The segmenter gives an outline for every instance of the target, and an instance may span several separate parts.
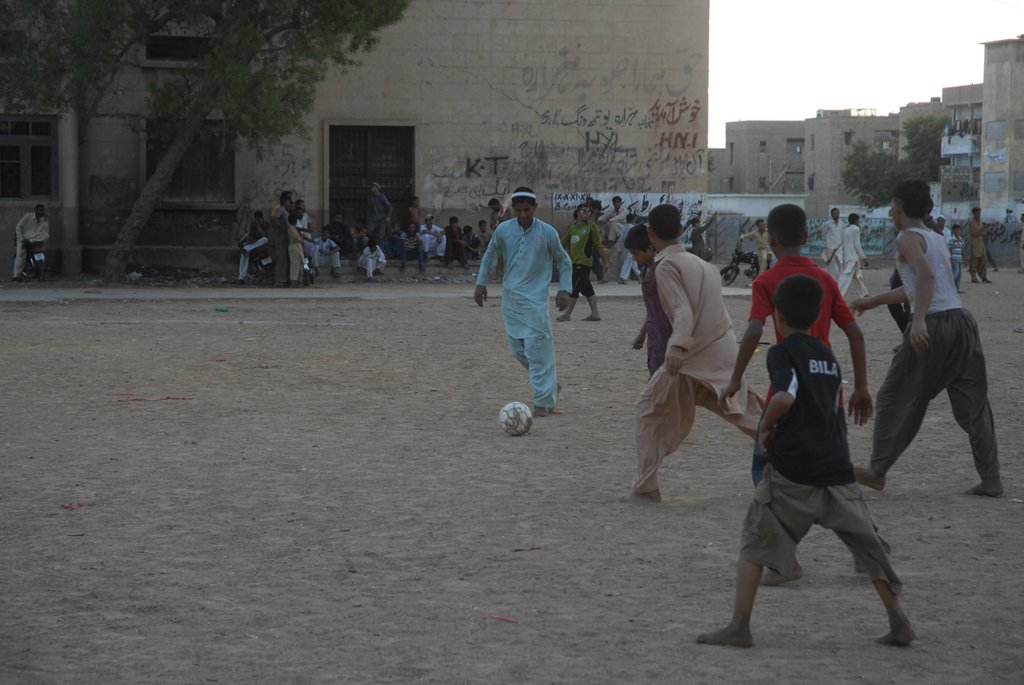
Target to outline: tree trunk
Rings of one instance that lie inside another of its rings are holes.
[[[127,259],[143,227],[147,224],[154,210],[168,188],[174,173],[197,135],[203,123],[211,111],[209,108],[199,108],[182,126],[171,145],[158,164],[153,174],[146,182],[133,206],[131,213],[120,229],[107,257],[102,281],[109,283],[115,283],[124,281]]]

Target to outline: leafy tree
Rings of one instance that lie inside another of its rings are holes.
[[[908,177],[916,177],[931,181],[939,180],[939,169],[941,162],[941,143],[944,127],[948,120],[947,116],[936,115],[924,115],[907,120],[902,128],[907,141],[902,160],[906,165],[905,172]]]
[[[903,156],[898,159],[892,152],[878,149],[862,141],[855,142],[844,160],[841,178],[844,187],[868,207],[878,207],[889,203],[892,189],[901,181],[910,178],[919,178],[931,181],[938,180],[941,157],[941,137],[946,118],[940,115],[924,115],[907,120],[902,127],[907,141]]]
[[[878,149],[862,141],[855,141],[850,152],[845,158],[840,178],[844,187],[867,207],[879,207],[889,202],[894,184],[894,179],[898,177],[898,162],[891,152]]]
[[[168,147],[143,187],[126,222],[121,227],[105,264],[104,280],[122,281],[128,253],[166,190],[178,165],[212,113],[221,118],[219,131],[226,139],[260,149],[286,135],[302,132],[304,116],[313,108],[316,88],[331,63],[345,67],[357,64],[353,56],[374,46],[378,30],[399,20],[412,0],[137,0],[0,0],[0,10],[18,29],[19,48],[9,50],[13,62],[0,71],[0,110],[9,111],[77,112],[82,132],[107,100],[116,97],[117,80],[131,64],[132,57],[153,34],[181,33],[204,37],[204,50],[189,68],[169,70],[154,79],[148,93],[147,134],[150,140]]]

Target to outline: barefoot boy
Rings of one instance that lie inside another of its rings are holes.
[[[859,313],[883,304],[911,303],[912,318],[903,342],[898,348],[877,396],[878,408],[874,430],[870,468],[856,470],[857,481],[879,491],[885,487],[887,472],[917,435],[931,399],[945,389],[957,423],[968,433],[976,469],[982,480],[968,494],[998,497],[1003,495],[992,412],[987,396],[987,375],[977,325],[972,315],[962,307],[954,284],[949,254],[942,236],[924,226],[923,221],[933,207],[928,185],[924,181],[914,180],[901,183],[893,193],[890,209],[893,221],[899,232],[896,240],[898,272],[903,282],[902,287],[855,301],[851,307]]]
[[[788,276],[800,274],[815,278],[823,288],[823,299],[818,319],[810,326],[811,334],[831,349],[829,334],[833,321],[848,338],[854,372],[854,388],[849,400],[849,412],[858,426],[870,419],[872,412],[872,400],[868,386],[864,337],[834,280],[810,259],[800,254],[808,238],[806,213],[797,205],[785,204],[776,207],[768,214],[767,227],[771,250],[778,258],[777,263],[769,270],[759,275],[753,284],[751,306],[747,328],[741,341],[730,380],[723,390],[723,402],[732,397],[741,386],[744,372],[761,338],[765,321],[773,312],[773,295],[778,284]],[[755,448],[751,474],[755,485],[761,480],[766,458]],[[781,343],[784,337],[775,320],[776,341]]]
[[[643,349],[645,341],[647,345],[647,366],[651,377],[664,362],[667,342],[671,332],[671,324],[662,308],[658,298],[655,257],[656,253],[648,235],[646,225],[640,224],[632,227],[623,239],[623,245],[635,262],[641,268],[640,283],[646,311],[646,317],[643,325],[633,342],[633,349]]]
[[[836,532],[871,577],[888,615],[891,630],[878,641],[888,645],[907,646],[916,636],[897,599],[902,584],[891,567],[886,550],[854,480],[846,438],[846,426],[840,402],[841,375],[837,361],[828,348],[809,331],[820,314],[823,290],[817,279],[797,274],[782,281],[775,290],[773,317],[785,340],[769,350],[767,361],[773,394],[767,405],[758,432],[758,441],[769,460],[744,522],[732,622],[723,629],[698,636],[697,643],[751,647],[750,618],[764,566],[783,576],[794,574],[796,546],[815,522]]]
[[[637,401],[635,412],[636,440],[638,469],[633,486],[634,497],[659,502],[658,468],[666,456],[676,450],[691,430],[697,405],[706,408],[734,425],[749,436],[755,436],[763,402],[742,380],[738,392],[723,407],[719,402],[720,389],[727,383],[737,349],[732,323],[725,308],[721,292],[721,277],[713,266],[685,250],[677,241],[681,231],[680,213],[676,207],[666,204],[654,208],[649,215],[648,236],[657,253],[655,260],[658,298],[671,327],[664,364],[654,372]]]

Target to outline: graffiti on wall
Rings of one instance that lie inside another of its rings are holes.
[[[590,56],[564,47],[555,55],[540,56],[539,63],[521,67],[522,89],[511,101],[521,104],[520,115],[503,123],[505,143],[477,150],[425,149],[424,158],[441,160],[422,178],[421,204],[434,208],[449,207],[484,208],[491,197],[502,198],[518,185],[530,185],[541,194],[570,193],[585,187],[594,193],[675,194],[689,186],[688,179],[706,174],[707,154],[702,135],[705,103],[688,92],[697,68],[705,62],[702,54],[683,55],[691,62],[681,70],[650,69],[642,56],[624,58],[604,68],[587,63]],[[619,105],[625,96],[637,104]]]
[[[644,218],[652,208],[662,204],[672,204],[680,210],[684,220],[694,216],[700,216],[704,210],[706,197],[701,193],[656,193],[577,192],[573,193],[552,193],[552,209],[556,211],[573,211],[585,200],[589,198],[601,201],[602,205],[607,208],[612,206],[612,200],[616,195],[622,198],[624,206],[628,212]]]
[[[261,164],[255,166],[256,172],[250,177],[245,193],[246,198],[255,206],[271,206],[284,190],[293,190],[298,198],[309,194],[308,184],[317,177],[314,167],[313,152],[309,146],[297,146],[290,144],[281,144],[273,149],[269,158],[264,158]]]

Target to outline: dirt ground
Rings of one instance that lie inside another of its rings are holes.
[[[621,502],[634,472],[632,405],[646,379],[645,355],[629,346],[644,316],[638,286],[601,285],[603,322],[556,324],[562,414],[538,419],[529,435],[510,439],[497,428],[496,413],[506,401],[531,399],[526,374],[507,351],[496,297],[481,310],[470,301],[471,286],[317,284],[318,297],[249,298],[252,291],[210,289],[194,299],[132,299],[13,302],[0,291],[0,363],[4,369],[0,525],[0,683],[648,683],[1024,683],[1024,490],[1020,461],[1024,276],[1005,268],[987,286],[967,284],[964,302],[982,326],[1007,495],[996,500],[960,494],[976,482],[966,437],[952,419],[945,396],[936,399],[918,439],[890,474],[888,490],[866,495],[906,587],[903,602],[920,638],[909,650],[874,644],[887,627],[881,603],[833,534],[815,529],[799,549],[806,577],[790,586],[762,589],[755,610],[753,650],[698,646],[694,637],[728,621],[741,522],[751,495],[748,438],[711,415],[701,413],[687,444],[664,465],[662,505]],[[887,313],[877,310],[860,319],[868,338],[871,388],[877,390],[899,336]],[[855,464],[867,461],[871,426],[849,430]],[[739,335],[745,323],[749,297],[726,299]],[[760,391],[767,385],[760,353],[747,376]],[[850,375],[846,339],[834,331],[836,355]],[[869,270],[868,286],[880,289],[889,271]]]

